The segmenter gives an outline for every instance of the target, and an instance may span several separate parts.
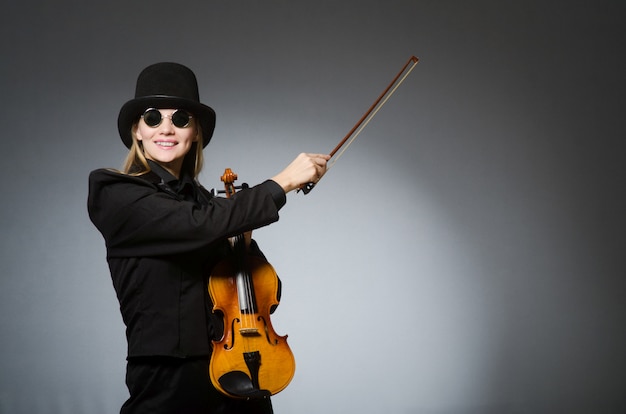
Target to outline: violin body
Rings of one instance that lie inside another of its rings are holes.
[[[209,292],[214,304],[214,310],[223,314],[224,322],[224,336],[218,341],[213,341],[213,350],[210,366],[210,378],[218,390],[227,395],[240,398],[261,398],[278,393],[289,384],[295,373],[295,359],[287,343],[287,336],[280,336],[273,329],[270,318],[270,310],[278,304],[278,278],[272,266],[260,258],[248,255],[245,259],[248,274],[240,271],[239,266],[233,258],[222,261],[213,271],[209,283]],[[249,277],[255,296],[242,298],[241,291],[242,279]]]
[[[209,369],[210,379],[217,390],[231,397],[247,399],[268,397],[281,391],[289,384],[295,373],[295,359],[287,343],[287,336],[280,336],[274,331],[270,318],[271,311],[278,305],[279,281],[274,268],[262,258],[247,254],[244,234],[231,239],[233,252],[215,266],[209,279],[208,289],[213,305],[213,311],[222,315],[224,323],[224,333],[220,341],[213,341],[213,347]],[[230,197],[234,192],[233,180],[237,177],[228,168],[222,178],[226,185],[226,192]]]

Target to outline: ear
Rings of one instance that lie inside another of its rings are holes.
[[[195,126],[195,134],[193,142],[201,142],[202,140],[202,134],[201,129],[199,123],[196,123]]]
[[[138,123],[135,123],[132,128],[132,132],[131,133],[136,137],[137,141],[142,141],[142,137],[138,126]]]

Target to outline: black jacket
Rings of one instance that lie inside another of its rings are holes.
[[[210,339],[218,339],[221,321],[211,314],[207,283],[210,268],[224,255],[228,237],[267,225],[278,220],[278,211],[286,202],[285,194],[278,184],[269,180],[252,188],[240,191],[233,198],[212,197],[210,193],[189,179],[179,182],[163,170],[136,177],[100,168],[89,175],[88,213],[93,223],[103,235],[107,250],[107,259],[126,329],[129,357],[154,356],[196,357],[210,355]]]

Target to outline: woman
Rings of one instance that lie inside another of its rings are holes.
[[[211,340],[219,339],[223,331],[221,318],[212,313],[212,304],[207,291],[207,282],[211,269],[229,250],[228,238],[278,221],[278,212],[286,202],[286,193],[320,179],[326,170],[327,154],[301,154],[276,176],[229,199],[215,198],[196,182],[202,165],[202,150],[211,140],[215,124],[215,111],[200,102],[196,78],[190,68],[174,63],[158,63],[143,70],[137,80],[135,97],[122,106],[118,119],[119,133],[129,152],[122,172],[103,169],[93,171],[89,178],[88,210],[91,220],[104,237],[109,267],[126,329],[128,349],[126,382],[131,396],[121,408],[121,413],[204,413],[272,413],[270,398],[248,400],[228,397],[218,392],[211,384],[207,372],[211,351]],[[263,257],[255,242],[247,237],[249,253]]]

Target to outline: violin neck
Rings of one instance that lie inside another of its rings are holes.
[[[237,293],[240,311],[247,314],[252,314],[257,313],[256,294],[255,296],[254,287],[251,274],[246,263],[246,248],[244,235],[240,234],[234,238],[233,249],[237,266],[235,279],[237,287]]]

